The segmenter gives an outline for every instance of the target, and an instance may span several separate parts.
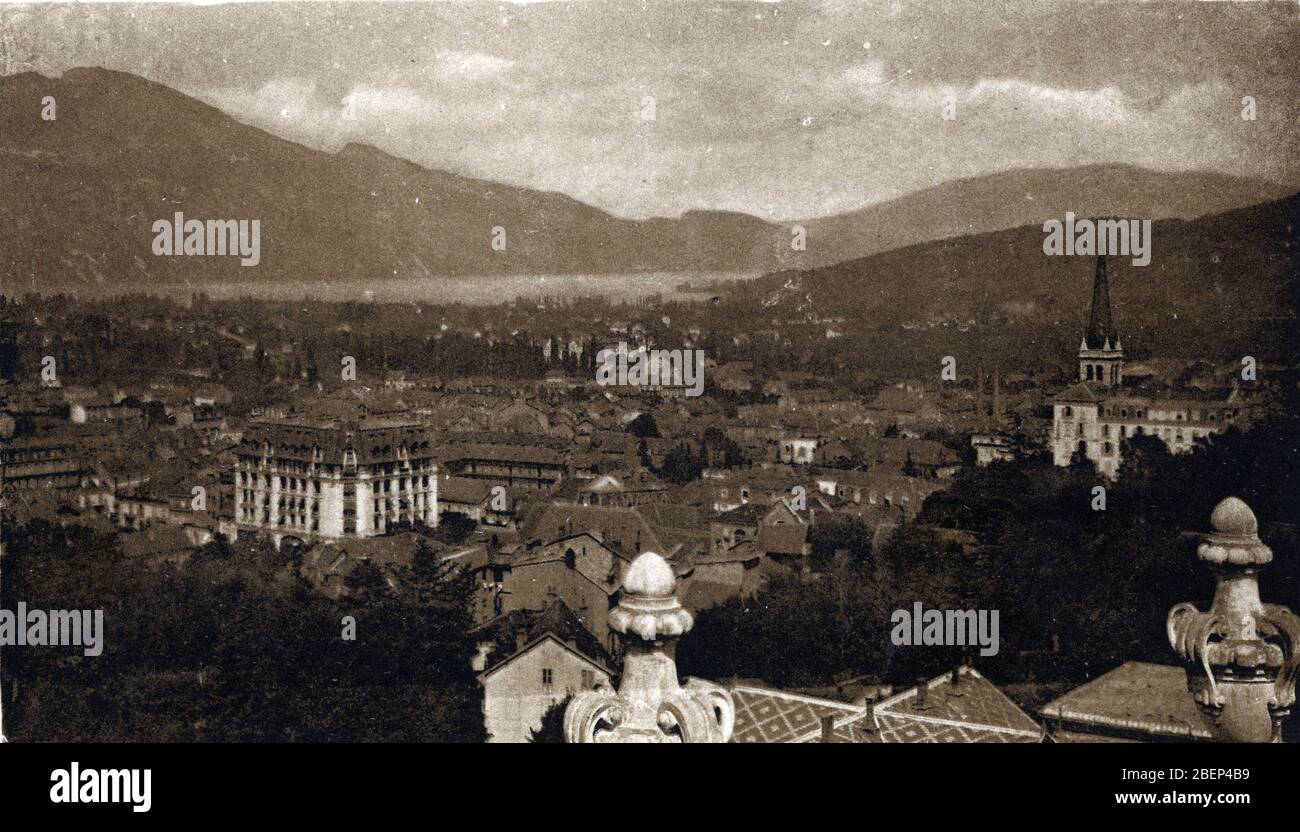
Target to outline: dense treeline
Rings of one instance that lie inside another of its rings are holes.
[[[999,610],[1000,649],[996,657],[973,656],[977,668],[1003,684],[1059,687],[1091,678],[1129,660],[1176,663],[1165,636],[1165,617],[1174,603],[1191,600],[1206,609],[1213,594],[1213,577],[1194,557],[1196,533],[1208,531],[1210,513],[1220,499],[1234,494],[1256,511],[1264,541],[1274,549],[1275,561],[1261,578],[1263,598],[1300,610],[1300,504],[1300,422],[1287,419],[1262,423],[1244,434],[1234,429],[1189,455],[1171,456],[1157,439],[1140,437],[1127,444],[1119,482],[1105,483],[1086,465],[1055,469],[1046,461],[963,470],[950,489],[928,499],[916,523],[901,526],[873,556],[866,527],[842,522],[822,524],[815,534],[813,560],[820,578],[775,578],[754,599],[736,599],[699,613],[695,630],[678,648],[682,674],[712,678],[747,677],[786,687],[815,686],[864,673],[892,683],[912,683],[918,676],[938,674],[971,654],[961,647],[894,647],[889,639],[891,612],[920,601],[930,608]],[[1093,509],[1098,484],[1106,488],[1104,511]]]
[[[336,602],[314,592],[302,581],[292,557],[255,543],[210,543],[179,568],[151,567],[123,556],[114,538],[79,527],[61,527],[39,521],[6,531],[7,552],[0,574],[0,606],[11,611],[23,600],[29,609],[104,609],[105,636],[102,656],[87,657],[74,647],[12,647],[4,649],[2,666],[6,734],[15,741],[475,741],[483,740],[479,693],[471,669],[465,579],[442,574],[432,554],[422,550],[395,590],[366,564],[350,575],[350,597]],[[355,640],[345,639],[345,615],[355,618]]]

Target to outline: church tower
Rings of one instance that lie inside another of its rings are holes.
[[[1098,255],[1089,322],[1079,350],[1079,381],[1088,382],[1097,387],[1118,387],[1122,384],[1124,357],[1120,338],[1112,323],[1106,261],[1104,256]]]

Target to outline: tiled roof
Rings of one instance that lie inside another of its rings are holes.
[[[1213,739],[1215,735],[1213,721],[1200,710],[1187,688],[1185,671],[1180,667],[1141,662],[1128,662],[1123,665],[1071,691],[1040,709],[1040,717],[1069,726],[1065,732],[1052,731],[1052,737],[1058,741],[1071,741],[1075,733],[1095,730],[1151,738]],[[1086,741],[1097,741],[1097,737],[1089,736]]]
[[[471,631],[471,635],[480,643],[491,643],[493,647],[485,672],[489,673],[515,656],[530,649],[542,637],[550,635],[604,668],[610,666],[610,657],[601,644],[574,613],[561,601],[555,600],[542,610],[519,609],[502,614]],[[517,649],[517,639],[521,635],[526,643],[523,650]]]
[[[765,505],[758,502],[749,502],[738,507],[718,514],[715,518],[716,522],[731,525],[758,526],[771,509],[771,505]]]
[[[948,723],[932,720],[922,720],[890,715],[879,715],[876,722],[879,727],[879,742],[886,743],[1033,743],[1041,741],[1041,733],[1036,735],[993,730],[979,726],[960,723]]]
[[[814,741],[821,738],[821,717],[830,715],[836,728],[845,728],[863,718],[867,712],[859,706],[747,685],[734,685],[731,690],[736,710],[735,725],[731,743],[781,743]]]
[[[654,530],[641,514],[630,508],[602,506],[591,506],[563,503],[550,503],[539,512],[528,517],[523,532],[524,539],[544,543],[584,532],[590,533],[608,546],[624,554],[636,554],[642,551],[654,551],[667,555],[664,545]]]
[[[566,456],[559,451],[538,445],[524,444],[503,445],[475,443],[461,443],[447,448],[444,452],[444,458],[448,460],[478,460],[515,463],[522,465],[562,465]]]
[[[882,742],[1041,742],[1043,729],[991,683],[971,667],[962,667],[925,683],[925,706],[917,707],[919,685],[876,704],[875,715]],[[954,673],[959,683],[954,686]]]
[[[301,418],[278,420],[260,420],[251,422],[239,448],[240,455],[260,455],[266,443],[270,445],[272,454],[277,457],[312,462],[314,449],[319,449],[327,463],[338,464],[338,457],[346,450],[353,449],[360,464],[396,460],[403,446],[415,457],[428,455],[431,446],[429,433],[416,422],[364,419],[353,422],[317,421]]]
[[[438,478],[438,497],[440,501],[468,504],[480,504],[487,500],[494,486],[490,481],[461,477],[444,476]]]

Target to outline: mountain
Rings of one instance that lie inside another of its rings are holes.
[[[394,278],[416,281],[459,275],[667,272],[756,272],[822,265],[893,247],[1063,215],[1064,210],[1136,216],[1186,216],[1265,198],[1271,185],[1204,174],[1162,174],[1128,168],[1103,167],[1061,171],[1020,171],[947,184],[848,214],[808,221],[809,249],[792,252],[790,227],[732,211],[690,211],[677,218],[624,219],[568,197],[431,170],[367,146],[349,145],[334,153],[313,150],[244,124],[193,98],[131,74],[85,67],[52,79],[31,73],[0,78],[0,261],[0,281],[23,288],[133,289],[161,285],[201,287],[216,282],[347,282]],[[259,219],[261,264],[243,268],[236,257],[165,257],[152,254],[153,223],[181,211],[187,219]],[[57,101],[57,119],[40,119],[44,95]],[[495,227],[506,229],[505,251],[491,248]]]
[[[7,231],[0,239],[0,277],[46,288],[60,286],[121,288],[162,283],[201,286],[207,281],[344,281],[460,275],[636,272],[761,271],[782,263],[780,249],[788,247],[786,230],[745,214],[692,211],[676,219],[627,220],[556,193],[547,193],[430,170],[366,146],[348,145],[335,154],[312,150],[238,122],[218,110],[168,88],[126,73],[78,68],[55,80],[29,73],[0,79],[0,216]],[[261,264],[243,268],[235,257],[165,257],[152,254],[152,224],[181,210],[187,219],[260,219]],[[41,121],[42,96],[56,97],[57,119]],[[495,251],[491,244],[496,226],[506,230],[505,251]]]
[[[1099,216],[1154,219],[1177,218],[1188,219],[1281,198],[1292,190],[1269,182],[1202,172],[1163,173],[1130,166],[1108,164],[1062,169],[1015,170],[949,182],[848,213],[800,221],[808,229],[809,247],[822,263],[838,262],[928,241],[1038,224],[1052,218],[1064,220],[1067,210],[1079,217]]]
[[[1067,360],[1074,354],[1087,320],[1096,258],[1044,255],[1042,225],[1035,225],[928,242],[818,268],[777,272],[738,286],[735,293],[753,303],[765,319],[812,321],[843,318],[871,332],[890,362],[915,357],[926,370],[938,367],[938,355],[976,354],[1009,367],[1039,365],[1043,355]],[[1249,354],[1261,360],[1300,362],[1300,330],[1296,319],[1300,296],[1300,193],[1286,198],[1190,220],[1166,219],[1151,224],[1151,263],[1141,268],[1122,256],[1109,256],[1108,269],[1114,319],[1130,357],[1155,356],[1232,361]],[[911,336],[910,343],[888,340],[899,334]]]

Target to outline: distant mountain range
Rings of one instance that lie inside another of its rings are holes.
[[[809,247],[824,264],[896,249],[918,243],[1042,223],[1049,218],[1063,219],[1068,210],[1079,217],[1168,218],[1190,219],[1283,197],[1294,191],[1271,183],[1204,172],[1164,173],[1123,165],[1092,165],[1074,168],[1018,170],[953,181],[849,213],[803,221],[809,231]]]
[[[339,282],[460,275],[668,272],[757,272],[822,265],[939,238],[1020,226],[1065,213],[1187,218],[1277,198],[1284,190],[1268,183],[1200,173],[1167,174],[1116,166],[1009,172],[946,184],[847,214],[806,220],[808,251],[792,252],[790,226],[734,212],[693,211],[676,218],[627,220],[559,194],[504,185],[425,168],[366,146],[349,145],[336,153],[318,151],[274,137],[179,92],[133,75],[100,69],[76,69],[55,80],[29,73],[0,79],[0,281],[7,285],[115,290],[237,281],[277,280]],[[247,269],[233,257],[154,257],[151,225],[179,211],[188,219],[260,219],[261,264]],[[40,119],[43,95],[57,100],[57,120]],[[497,225],[507,231],[505,252],[490,247]]]
[[[737,287],[736,293],[749,297],[767,320],[820,320],[842,318],[865,325],[868,330],[926,332],[925,344],[1003,359],[1008,367],[1031,365],[1027,353],[1042,351],[1068,360],[1075,352],[1088,316],[1095,257],[1045,256],[1041,224],[922,243],[818,268],[780,271]],[[1252,355],[1262,360],[1300,361],[1300,193],[1282,199],[1190,220],[1166,219],[1152,223],[1152,260],[1146,267],[1135,267],[1129,257],[1113,256],[1107,259],[1114,320],[1130,357],[1155,356],[1216,360]]]

